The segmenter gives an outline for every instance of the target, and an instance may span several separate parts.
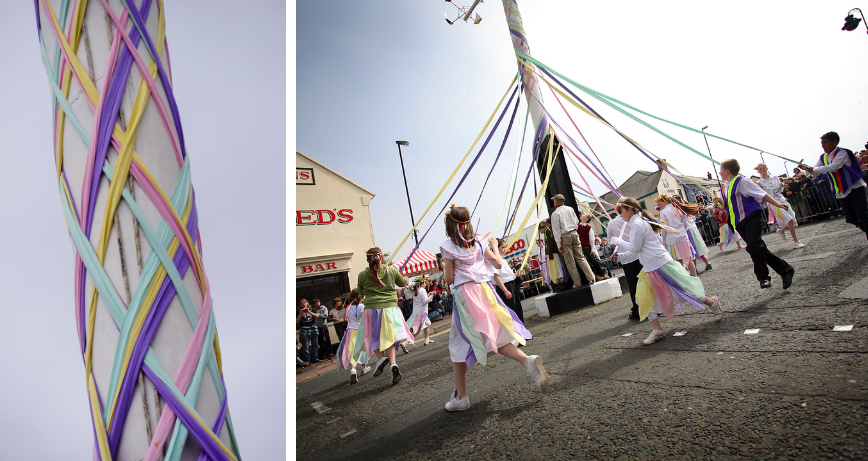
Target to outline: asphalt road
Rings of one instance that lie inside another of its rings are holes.
[[[347,372],[335,372],[302,381],[296,387],[296,457],[303,460],[610,459],[658,459],[664,457],[699,459],[868,459],[868,439],[868,279],[868,244],[863,234],[839,218],[796,228],[805,248],[797,250],[774,234],[764,237],[771,250],[792,264],[796,271],[793,287],[785,291],[776,275],[771,289],[760,290],[746,251],[710,249],[713,270],[699,273],[709,295],[720,296],[727,317],[718,324],[711,314],[688,307],[673,319],[661,319],[668,337],[648,347],[640,343],[652,330],[647,322],[628,321],[630,296],[552,318],[530,317],[526,323],[534,337],[523,350],[541,356],[551,377],[548,393],[539,394],[519,363],[491,353],[486,367],[478,365],[468,372],[469,410],[452,414],[442,409],[455,387],[446,342],[449,333],[440,331],[433,344],[419,347],[397,357],[404,379],[394,386],[388,374],[360,376],[358,384],[349,385]],[[852,332],[831,331],[835,325],[853,325]],[[316,401],[330,409],[321,413],[315,410]],[[759,334],[745,335],[745,329],[760,329]],[[672,337],[676,331],[687,331],[684,336]],[[524,302],[530,315],[532,299]]]

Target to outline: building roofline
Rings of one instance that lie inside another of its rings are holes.
[[[376,194],[354,182],[341,174],[313,158],[303,153],[296,149],[296,153],[315,163],[325,169],[343,179],[353,185],[369,194],[370,194],[373,198]]]

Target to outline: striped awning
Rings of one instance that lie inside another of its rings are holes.
[[[442,271],[437,267],[437,259],[436,255],[420,249],[415,251],[415,252],[401,273],[406,276],[425,275]],[[406,256],[392,266],[400,269],[406,260],[410,253]]]

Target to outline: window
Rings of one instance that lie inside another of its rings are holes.
[[[350,292],[350,288],[348,272],[335,273],[297,279],[297,287],[295,311],[292,316],[297,312],[300,299],[306,299],[309,301],[315,298],[320,299],[321,304],[330,308],[332,300],[345,294]]]
[[[642,209],[647,210],[646,206],[645,201],[640,201],[640,205]]]

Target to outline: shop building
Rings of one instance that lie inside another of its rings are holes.
[[[333,299],[349,292],[355,285],[359,273],[367,267],[365,251],[375,245],[369,205],[375,194],[307,155],[296,150],[296,310],[300,299],[320,299],[324,306],[331,308]]]

